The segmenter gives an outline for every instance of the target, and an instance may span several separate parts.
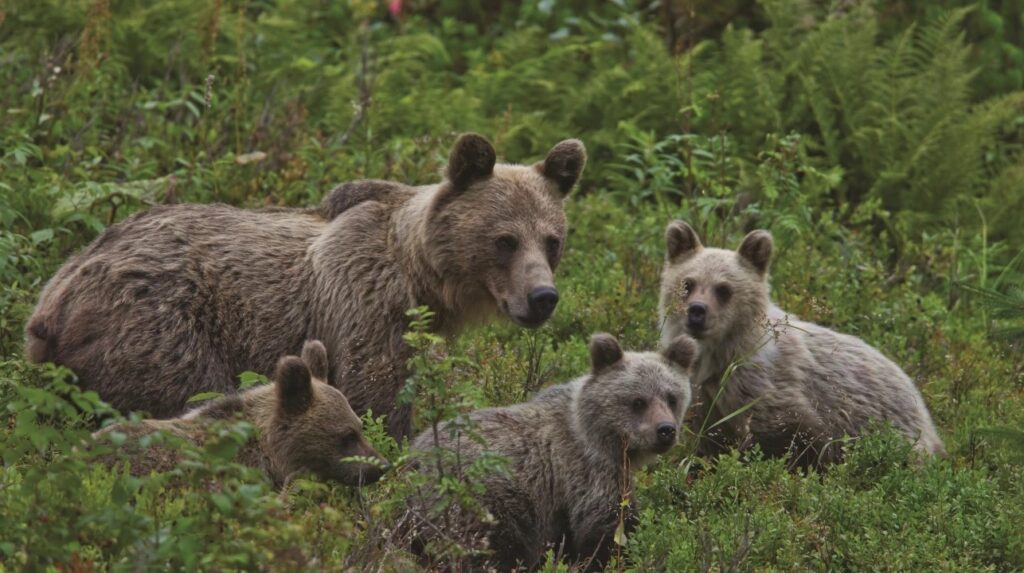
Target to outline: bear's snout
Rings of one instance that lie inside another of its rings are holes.
[[[340,470],[339,474],[335,476],[336,480],[346,485],[354,487],[360,487],[370,485],[376,483],[385,473],[391,469],[391,464],[385,459],[376,454],[372,456],[365,456],[372,458],[373,462],[364,462],[350,461],[344,462]]]
[[[668,448],[675,444],[677,431],[675,423],[662,423],[657,426],[656,430],[657,444],[659,448]]]
[[[706,326],[707,310],[707,304],[696,302],[690,304],[687,308],[687,325],[692,328],[698,329],[702,329]]]
[[[554,287],[548,286],[534,288],[528,294],[527,299],[530,315],[532,320],[540,322],[548,319],[554,311],[559,299],[558,291]]]
[[[359,469],[358,481],[358,485],[369,485],[377,482],[390,467],[390,464],[385,460],[381,459],[379,464],[362,464]]]

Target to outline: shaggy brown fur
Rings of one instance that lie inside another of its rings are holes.
[[[561,256],[566,229],[562,198],[579,177],[585,162],[584,146],[577,140],[561,141],[542,161],[530,166],[494,164],[494,149],[482,136],[469,134],[455,142],[443,182],[418,188],[372,183],[357,200],[333,202],[330,195],[323,210],[242,210],[222,205],[184,205],[153,208],[109,228],[83,252],[69,260],[47,284],[27,328],[27,355],[34,361],[52,361],[74,369],[82,385],[123,411],[144,410],[159,418],[180,414],[188,398],[201,391],[234,392],[239,371],[271,372],[275,357],[296,351],[306,338],[323,340],[333,363],[332,381],[345,392],[357,412],[388,413],[390,431],[398,437],[409,432],[409,409],[395,406],[410,351],[403,341],[408,308],[428,304],[436,314],[434,328],[446,334],[456,333],[468,322],[500,311],[522,326],[537,327],[552,314],[557,298],[552,274]]]
[[[473,430],[487,441],[485,446],[466,437],[454,438],[446,428],[438,433],[441,448],[458,448],[459,459],[468,465],[486,449],[506,458],[509,472],[488,474],[483,480],[486,491],[480,500],[496,520],[492,525],[469,519],[466,527],[489,540],[489,564],[504,572],[519,566],[536,568],[549,548],[560,548],[571,561],[588,563],[588,568],[598,571],[608,558],[614,534],[621,520],[630,523],[635,510],[631,470],[651,461],[677,443],[677,430],[691,398],[687,371],[697,347],[689,337],[682,336],[663,353],[624,353],[614,337],[600,333],[591,339],[592,372],[567,384],[546,389],[529,402],[507,407],[482,409],[469,415],[475,423]],[[432,430],[418,436],[412,446],[422,456],[436,447]],[[421,539],[431,537],[434,528],[421,527]],[[423,471],[433,471],[434,464],[424,459]],[[623,512],[622,499],[630,502]],[[428,499],[422,507],[431,507]]]
[[[758,400],[745,414],[736,416],[704,437],[699,447],[703,453],[712,454],[728,448],[758,443],[768,455],[792,455],[798,464],[820,466],[841,457],[840,440],[844,435],[857,436],[871,419],[890,422],[916,444],[917,449],[930,455],[944,451],[922,397],[907,375],[885,356],[859,339],[795,318],[772,304],[769,297],[768,270],[773,248],[772,236],[762,229],[748,234],[737,251],[703,247],[695,231],[685,223],[676,220],[666,230],[667,257],[661,285],[660,311],[664,343],[685,332],[697,339],[701,350],[694,367],[695,399],[700,405],[693,422],[695,432]],[[740,364],[722,384],[728,367],[734,362]]]
[[[340,184],[325,196],[320,205],[319,210],[320,215],[327,220],[331,220],[361,203],[368,201],[374,201],[384,203],[400,203],[405,201],[414,189],[399,183],[380,180],[362,180]]]
[[[248,421],[258,429],[258,437],[248,442],[238,454],[237,461],[264,471],[278,488],[294,474],[309,471],[322,478],[354,486],[370,484],[378,480],[386,463],[361,434],[362,424],[340,391],[324,382],[327,377],[327,356],[325,347],[317,340],[304,344],[303,357],[287,356],[279,361],[274,378],[275,383],[257,387],[238,394],[217,399],[176,419],[117,424],[93,434],[98,439],[116,432],[129,436],[125,447],[103,461],[113,463],[125,456],[129,458],[133,475],[146,475],[153,471],[169,471],[180,461],[179,450],[155,445],[145,447],[138,443],[140,437],[161,431],[200,445],[204,442],[211,424],[218,420],[239,419]],[[354,456],[374,458],[380,463],[342,462],[343,458]]]

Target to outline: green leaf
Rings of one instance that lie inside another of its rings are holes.
[[[293,66],[297,69],[304,71],[308,71],[316,68],[317,64],[309,58],[305,57],[299,57],[293,61]]]
[[[745,412],[751,408],[756,404],[763,399],[763,395],[745,404],[717,421],[708,427],[705,431],[711,430],[712,429]]]
[[[265,384],[269,382],[268,378],[264,375],[250,371],[245,371],[238,375],[240,382],[239,389],[243,390],[258,385]]]
[[[625,520],[620,519],[614,533],[613,539],[616,544],[620,546],[625,546],[626,542],[625,524]]]
[[[119,431],[112,431],[107,434],[110,442],[115,446],[119,447],[124,444],[127,439],[127,434]]]
[[[188,399],[187,403],[202,401],[218,398],[224,396],[224,394],[219,392],[203,392],[195,395]]]
[[[45,242],[51,241],[54,237],[54,230],[49,228],[35,231],[30,234],[30,238],[35,245],[39,245]]]
[[[212,502],[221,513],[229,514],[232,507],[232,503],[230,499],[226,494],[220,493],[213,493],[210,497]]]
[[[264,384],[268,384],[270,381],[260,373],[247,370],[239,374],[239,390],[243,390]]]

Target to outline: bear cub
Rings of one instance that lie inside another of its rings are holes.
[[[301,356],[285,356],[279,360],[273,383],[255,387],[240,393],[216,399],[175,419],[119,423],[95,432],[94,438],[103,439],[116,432],[128,435],[128,443],[105,462],[116,463],[119,455],[130,458],[132,475],[141,476],[153,471],[168,471],[178,464],[179,456],[176,450],[155,444],[145,448],[138,439],[161,430],[201,446],[211,425],[218,421],[244,418],[258,429],[258,435],[243,446],[235,461],[263,470],[277,488],[283,486],[293,475],[308,471],[323,479],[354,486],[372,484],[380,478],[387,463],[362,436],[362,424],[341,392],[328,383],[327,349],[318,341],[306,341]],[[342,461],[351,456],[374,458],[378,463]]]
[[[673,221],[666,229],[667,255],[661,281],[660,313],[663,344],[684,333],[697,339],[700,351],[693,368],[695,404],[700,404],[691,424],[696,433],[756,400],[752,407],[702,437],[697,449],[704,454],[715,454],[732,447],[745,447],[757,443],[768,456],[792,456],[793,464],[821,466],[841,459],[843,436],[858,436],[871,419],[891,423],[924,454],[943,453],[943,447],[922,396],[908,376],[897,365],[861,340],[796,318],[774,305],[769,297],[768,271],[773,249],[773,237],[764,229],[750,232],[736,251],[704,247],[693,228],[681,221]],[[730,366],[735,363],[735,370],[723,381]]]
[[[599,569],[608,559],[615,532],[622,519],[629,525],[635,512],[631,470],[652,461],[677,443],[679,427],[690,401],[690,385],[686,372],[697,349],[693,340],[682,335],[662,352],[623,352],[617,340],[609,334],[595,334],[589,343],[592,373],[540,392],[531,401],[510,406],[482,409],[467,415],[476,423],[472,430],[485,440],[485,445],[445,428],[438,433],[439,447],[457,450],[460,462],[467,465],[487,450],[505,458],[508,472],[494,472],[482,478],[485,491],[480,500],[494,518],[490,524],[469,517],[464,526],[474,539],[487,539],[488,556],[484,565],[506,571],[517,567],[534,568],[541,563],[548,548],[592,569]],[[425,454],[436,446],[433,430],[427,430],[416,438],[411,449],[420,454],[422,471],[433,472],[436,465]],[[420,526],[414,546],[438,534],[436,529]],[[421,517],[432,503],[422,503]]]

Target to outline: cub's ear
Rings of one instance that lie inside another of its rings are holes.
[[[303,361],[308,367],[312,377],[322,382],[327,383],[329,374],[327,353],[325,346],[318,340],[307,340],[303,346],[301,356]]]
[[[666,258],[668,262],[677,262],[688,258],[703,248],[700,240],[695,230],[688,224],[682,221],[676,220],[669,223],[665,231],[666,251]]]
[[[686,335],[680,335],[673,340],[667,347],[662,350],[662,355],[668,360],[684,370],[688,370],[693,362],[698,350],[696,342],[690,337]]]
[[[462,191],[475,182],[491,175],[496,161],[496,152],[491,143],[481,135],[473,133],[467,133],[460,136],[455,143],[451,151],[445,173],[446,177],[451,183],[455,191]]]
[[[293,416],[302,414],[311,406],[313,399],[313,390],[310,371],[302,359],[296,356],[286,356],[279,360],[275,374],[275,380],[279,412],[287,416]]]
[[[593,374],[598,374],[604,371],[618,363],[623,359],[623,352],[619,343],[615,337],[606,333],[597,333],[592,336],[589,343]]]
[[[765,230],[755,230],[747,234],[738,249],[738,254],[755,268],[762,276],[766,274],[769,267],[773,249],[773,239],[771,233]]]
[[[563,195],[567,194],[578,181],[585,166],[587,158],[584,144],[578,139],[569,139],[558,143],[551,149],[544,160],[536,164],[536,168],[546,177],[555,181]]]

